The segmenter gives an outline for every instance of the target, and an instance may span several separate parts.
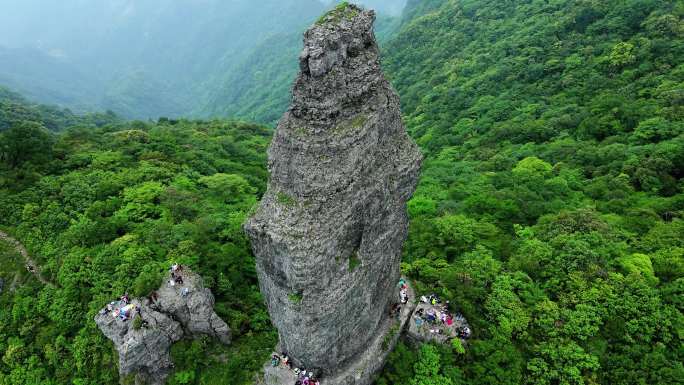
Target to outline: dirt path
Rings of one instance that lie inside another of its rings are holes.
[[[41,283],[45,285],[54,286],[54,284],[46,279],[42,276],[40,268],[31,257],[25,247],[20,242],[1,230],[0,233],[0,241],[4,241],[10,244],[15,250],[18,253],[22,256],[26,265],[27,270],[33,274]]]

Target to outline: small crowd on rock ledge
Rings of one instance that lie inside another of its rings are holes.
[[[427,296],[421,296],[421,303],[416,310],[414,314],[414,320],[416,328],[433,334],[444,335],[447,337],[457,337],[463,340],[470,338],[471,331],[465,318],[460,314],[451,314],[449,307],[449,300],[443,304],[440,298],[434,294]]]
[[[277,354],[272,354],[271,365],[274,367],[282,366],[290,370],[294,373],[297,378],[293,385],[320,385],[320,381],[316,377],[313,371],[307,371],[307,369],[301,369],[293,366],[291,361],[285,352],[282,352],[280,356]]]
[[[136,315],[141,316],[142,310],[140,304],[132,304],[128,293],[126,293],[120,297],[118,301],[112,301],[104,308],[100,310],[99,314],[103,315],[111,313],[113,318],[117,318],[124,322],[130,320]],[[175,263],[170,268],[170,278],[167,282],[169,286],[173,287],[177,284],[182,285],[184,282],[182,276],[183,266],[179,264]],[[149,294],[148,298],[151,304],[154,304],[158,298],[158,294],[155,290]],[[189,288],[183,287],[180,292],[181,296],[186,297],[189,293]],[[146,321],[142,321],[142,326],[146,326]]]

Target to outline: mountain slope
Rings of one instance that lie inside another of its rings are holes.
[[[102,85],[94,79],[76,68],[67,60],[50,55],[40,50],[31,48],[6,48],[0,47],[0,84],[17,91],[26,97],[33,100],[47,100],[52,103],[70,107],[76,111],[96,111],[100,109],[94,101],[97,90]]]
[[[55,132],[62,131],[67,128],[76,126],[89,127],[97,127],[112,123],[120,121],[112,112],[102,113],[97,113],[82,115],[78,115],[67,109],[63,109],[54,106],[40,105],[31,103],[19,94],[2,87],[0,87],[0,132],[25,123],[33,123],[43,127],[48,130]]]
[[[205,102],[199,107],[198,112],[199,116],[232,116],[251,121],[273,124],[277,121],[289,102],[290,88],[298,67],[297,57],[301,44],[299,34],[289,34],[285,33],[270,37],[261,42],[241,61],[237,63],[232,71],[215,76],[210,82],[225,85],[214,90],[206,96]]]
[[[599,125],[589,129],[587,119],[601,119],[601,110],[590,114],[591,104],[604,97],[602,93],[609,91],[629,104],[639,102],[644,110],[631,115],[653,115],[652,108],[676,107],[677,100],[667,100],[667,90],[681,87],[681,22],[682,6],[678,2],[632,1],[622,4],[583,2],[577,4],[562,1],[543,5],[535,2],[511,1],[495,9],[491,1],[464,1],[446,2],[438,12],[431,13],[413,22],[387,47],[386,64],[402,94],[405,112],[415,120],[413,125],[417,135],[424,136],[430,128],[444,134],[433,146],[444,146],[453,140],[453,132],[446,133],[452,124],[462,118],[475,115],[483,108],[501,101],[500,116],[490,115],[488,121],[482,120],[475,122],[481,133],[495,128],[493,122],[508,121],[519,114],[516,109],[532,103],[539,103],[536,115],[544,115],[547,120],[557,119],[561,113],[549,114],[549,105],[578,105],[572,116],[584,122],[584,136],[600,140],[612,135],[618,135],[635,129],[640,116],[623,116],[613,129]],[[662,86],[666,95],[639,95],[638,89]],[[557,126],[557,130],[545,138],[560,135],[565,127]],[[677,109],[661,111],[677,118]]]
[[[436,293],[472,324],[472,336],[465,347],[457,342],[445,346],[397,347],[377,384],[506,385],[680,384],[684,374],[682,343],[684,323],[684,136],[683,5],[681,1],[411,0],[397,33],[384,47],[383,65],[402,97],[407,126],[426,156],[418,190],[408,205],[411,221],[401,270],[411,278],[418,294]],[[161,278],[171,261],[181,261],[200,271],[217,295],[217,311],[237,334],[236,344],[227,350],[202,340],[186,342],[172,350],[176,369],[169,384],[251,384],[277,340],[256,285],[255,264],[241,226],[266,186],[265,152],[271,132],[265,127],[229,122],[162,119],[157,123],[131,122],[84,130],[76,126],[54,136],[43,132],[49,121],[38,113],[22,114],[26,107],[18,96],[0,89],[0,98],[8,107],[14,129],[0,134],[0,225],[25,245],[57,289],[45,287],[25,276],[15,290],[0,293],[0,321],[0,384],[115,384],[115,356],[90,321],[101,305],[128,290],[142,293]],[[12,254],[0,252],[0,279],[21,275]],[[7,157],[10,140],[21,145]],[[243,92],[258,83],[248,77]]]
[[[684,375],[681,350],[684,308],[679,298],[684,292],[684,179],[684,7],[682,1],[543,1],[445,0],[409,3],[400,32],[386,45],[384,65],[402,99],[407,127],[427,156],[417,193],[409,205],[412,221],[404,258],[404,269],[424,292],[437,292],[473,323],[474,336],[465,352],[458,346],[414,351],[400,346],[379,384],[449,382],[453,384],[603,384],[678,383]]]
[[[327,7],[320,0],[266,0],[255,3],[250,1],[193,0],[189,1],[153,0],[143,2],[128,0],[112,2],[71,0],[47,3],[37,0],[0,0],[7,12],[0,14],[0,82],[39,102],[65,106],[79,112],[111,110],[124,117],[141,119],[192,115],[205,117],[230,116],[272,124],[287,105],[287,94],[296,70],[296,55],[301,45],[301,34]],[[382,31],[389,33],[394,19],[384,14],[397,14],[404,5],[403,1],[368,0],[368,6],[378,6],[385,22]]]
[[[298,33],[325,9],[318,0],[288,1],[265,0],[255,4],[250,1],[195,0],[184,2],[157,0],[142,2],[126,0],[116,2],[71,0],[58,2],[3,0],[5,12],[0,17],[0,46],[7,46],[0,53],[0,81],[40,102],[55,103],[81,110],[99,110],[110,109],[126,117],[139,118],[186,115],[200,106],[206,93],[219,89],[231,89],[215,79],[226,75],[238,77],[239,63],[255,53],[255,49],[264,40],[283,33]],[[31,64],[19,68],[24,63]]]

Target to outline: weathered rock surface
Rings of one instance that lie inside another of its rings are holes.
[[[352,384],[371,384],[376,373],[383,367],[388,354],[393,350],[402,333],[406,331],[416,305],[414,293],[410,285],[408,289],[409,302],[402,305],[398,315],[388,315],[381,321],[381,326],[377,335],[373,337],[364,352],[354,359],[352,363],[331,375],[321,378],[321,385]],[[275,367],[269,362],[264,367],[263,377],[257,378],[256,385],[288,385],[296,383],[297,376],[292,369],[282,363]],[[396,303],[400,300],[398,295],[392,301]],[[311,372],[309,367],[298,368]],[[277,350],[274,354],[280,354]]]
[[[216,338],[226,344],[230,343],[230,330],[228,326],[214,311],[214,297],[209,289],[205,288],[200,275],[186,272],[182,273],[184,281],[182,285],[177,284],[173,286],[165,284],[157,291],[158,297],[153,306],[163,312],[170,315],[182,325],[186,336],[194,336],[205,335]],[[189,288],[188,294],[184,296],[180,295],[181,288]]]
[[[378,337],[382,339],[387,327],[383,321],[396,294],[395,286],[399,278],[400,256],[408,225],[406,203],[415,189],[422,157],[417,147],[409,138],[402,123],[398,97],[385,78],[380,68],[377,45],[373,33],[374,13],[351,5],[332,12],[306,32],[300,62],[301,71],[294,85],[292,104],[279,123],[269,151],[270,182],[257,213],[244,225],[255,252],[261,290],[265,297],[272,320],[279,332],[281,348],[288,353],[297,366],[313,369],[325,378],[334,378],[361,358]],[[365,379],[349,384],[367,384]]]
[[[95,318],[95,322],[106,337],[112,340],[119,355],[119,373],[122,378],[131,375],[136,375],[136,384],[163,384],[173,365],[169,353],[170,348],[173,343],[185,337],[194,337],[202,334],[217,338],[226,344],[230,342],[230,330],[226,323],[213,311],[214,298],[209,289],[204,288],[201,277],[185,269],[181,274],[184,283],[171,285],[166,281],[157,292],[157,297],[154,302],[147,298],[131,300],[130,304],[138,307],[139,311],[132,311],[131,317],[124,321],[105,308]],[[138,314],[141,318],[137,328],[134,319]],[[113,308],[120,308],[123,304],[116,302]],[[183,289],[187,289],[187,295],[182,294]]]
[[[401,335],[407,328],[416,304],[412,290],[409,288],[409,302],[401,306],[401,312],[396,316],[387,316],[381,319],[379,331],[373,338],[371,338],[367,347],[352,363],[328,377],[322,380],[321,385],[364,385],[373,383],[376,375],[383,367],[388,355],[394,348]],[[392,298],[390,302],[397,302],[399,298]]]
[[[142,319],[148,323],[147,327],[134,328],[132,320],[124,321],[118,318],[113,317],[111,313],[101,314],[94,319],[100,329],[114,344],[119,355],[119,373],[122,378],[132,374],[136,374],[136,383],[163,384],[173,365],[169,353],[170,346],[183,337],[183,331],[181,325],[166,314],[155,311],[146,306],[141,311]],[[131,302],[139,307],[144,305],[138,299]]]

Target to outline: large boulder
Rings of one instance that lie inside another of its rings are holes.
[[[216,338],[226,344],[230,343],[230,330],[228,326],[214,311],[214,297],[209,289],[205,288],[199,275],[184,272],[182,275],[184,280],[182,285],[177,284],[172,287],[167,281],[157,292],[158,298],[155,302],[155,307],[170,315],[182,325],[186,335],[194,337],[201,335],[205,335]],[[181,295],[182,288],[188,288],[187,294]]]
[[[131,319],[125,320],[113,316],[112,312],[101,313],[96,316],[95,321],[100,329],[114,344],[119,356],[119,373],[122,378],[131,375],[136,375],[136,383],[163,384],[173,365],[169,353],[171,345],[182,338],[184,334],[181,325],[166,314],[151,309],[148,304],[136,299],[131,303],[141,308],[140,316],[147,325],[137,327],[133,324],[139,325]]]
[[[121,378],[134,375],[137,384],[163,385],[173,366],[169,353],[171,345],[182,338],[206,335],[216,338],[226,344],[230,343],[230,328],[213,310],[214,298],[209,289],[204,288],[202,280],[200,276],[186,269],[175,274],[182,276],[183,283],[164,282],[160,288],[149,297],[132,299],[127,303],[120,301],[112,302],[95,316],[95,322],[104,335],[113,342],[119,356],[119,371]],[[124,317],[119,315],[123,310],[128,315]]]
[[[267,190],[256,213],[245,225],[254,251],[261,290],[265,297],[272,320],[278,330],[282,349],[288,352],[296,365],[312,369],[329,379],[355,365],[377,338],[387,332],[386,315],[396,294],[401,252],[408,228],[406,205],[416,186],[422,157],[417,147],[409,138],[402,123],[398,97],[381,71],[377,46],[373,32],[374,13],[351,5],[342,5],[320,20],[305,33],[304,48],[300,57],[300,73],[293,88],[292,104],[279,123],[270,148],[268,165],[271,176]]]

